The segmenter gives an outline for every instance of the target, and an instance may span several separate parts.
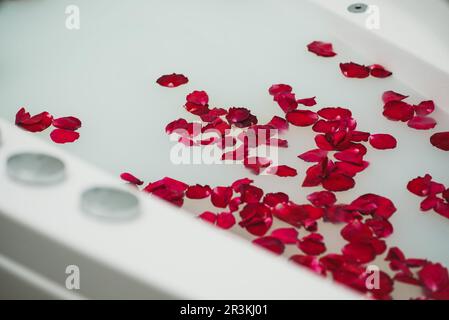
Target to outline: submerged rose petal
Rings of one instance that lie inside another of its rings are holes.
[[[442,132],[438,133],[435,133],[435,134],[431,136],[430,141],[432,145],[440,149],[445,151],[449,151],[449,132]]]
[[[82,124],[80,120],[78,118],[71,116],[67,117],[62,117],[57,119],[53,119],[52,125],[57,128],[75,131],[76,130],[80,128]]]
[[[268,237],[264,237],[258,238],[252,241],[253,243],[266,249],[278,255],[282,254],[284,252],[285,248],[284,244],[278,239],[274,237],[266,236]]]
[[[392,75],[392,72],[386,70],[383,66],[376,64],[369,66],[371,76],[378,78],[384,78],[388,77]]]
[[[280,177],[293,177],[297,175],[297,173],[296,169],[293,168],[286,165],[279,165],[281,166],[276,166],[268,168],[266,171],[266,173],[276,175]]]
[[[172,74],[164,75],[159,78],[158,78],[156,82],[160,85],[166,87],[171,87],[169,88],[177,87],[184,84],[188,82],[188,78],[181,74],[178,74],[174,73]]]
[[[409,97],[393,91],[387,91],[383,93],[382,98],[382,99],[385,104],[391,101],[401,101]]]
[[[315,112],[307,110],[293,110],[295,111],[287,112],[286,117],[287,121],[293,125],[303,127],[310,126],[314,124],[318,120],[318,116]]]
[[[317,104],[315,98],[317,97],[313,97],[311,98],[306,98],[297,100],[298,103],[303,105],[306,106],[310,107],[315,105]]]
[[[374,134],[370,136],[369,141],[372,147],[376,148],[381,150],[392,149],[396,148],[397,144],[397,143],[396,139],[392,136],[388,134]]]
[[[62,144],[66,143],[70,143],[75,141],[79,138],[80,134],[77,132],[69,130],[61,129],[54,129],[50,134],[51,139],[56,143]]]
[[[419,130],[427,130],[431,129],[435,127],[437,123],[436,122],[433,118],[425,116],[416,116],[407,122],[409,123],[407,123],[409,127]]]
[[[352,78],[359,78],[359,79],[368,77],[370,73],[370,69],[368,67],[351,62],[349,63],[340,63],[340,67],[341,71],[345,77]]]
[[[316,233],[312,233],[309,235],[304,237],[300,240],[298,242],[298,246],[301,251],[308,255],[319,255],[326,251],[326,247],[323,241],[323,236],[320,234]]]
[[[211,188],[207,185],[203,186],[198,184],[190,186],[189,186],[186,192],[186,197],[192,199],[202,199],[206,198],[210,195],[211,191]]]
[[[120,177],[121,179],[131,184],[138,185],[142,185],[144,182],[136,177],[130,173],[126,172],[125,172],[120,175]]]
[[[298,231],[294,228],[279,228],[271,232],[271,236],[276,238],[283,242],[285,244],[295,244],[297,243]]]
[[[336,54],[333,50],[333,48],[332,43],[330,43],[319,41],[314,41],[307,45],[308,51],[314,53],[319,56],[324,57],[332,57],[336,56]]]
[[[402,101],[397,101],[393,100],[395,101],[390,101],[385,104],[384,107],[383,115],[388,119],[394,121],[399,121],[406,122],[412,119],[414,115],[414,110],[413,106],[409,105],[409,104]]]
[[[216,207],[223,208],[227,207],[228,204],[232,197],[233,193],[233,191],[231,187],[219,186],[213,189],[212,188],[211,196],[211,200],[212,204]]]

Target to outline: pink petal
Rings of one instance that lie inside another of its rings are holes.
[[[303,127],[309,126],[314,124],[318,119],[318,115],[314,112],[307,110],[295,110],[287,113],[286,117],[287,121],[293,125]]]
[[[341,71],[345,77],[352,78],[359,78],[359,79],[368,77],[370,73],[370,69],[368,67],[351,62],[349,63],[340,63],[340,67]]]
[[[435,134],[431,136],[430,141],[432,145],[440,149],[445,151],[449,151],[449,132],[442,132],[438,133],[435,133]]]
[[[433,118],[425,116],[416,116],[407,122],[409,123],[407,123],[409,127],[419,130],[427,130],[431,129],[435,127],[437,123],[436,122]]]
[[[66,143],[70,143],[75,141],[79,138],[80,134],[77,132],[69,130],[59,129],[54,129],[50,134],[51,139],[56,143],[62,144]]]
[[[397,144],[397,143],[396,139],[392,136],[388,134],[374,134],[370,136],[369,141],[372,147],[376,148],[381,150],[392,149],[396,148]]]
[[[328,43],[320,41],[313,41],[313,42],[307,45],[308,51],[312,52],[319,56],[324,57],[332,57],[336,55],[337,54],[333,51],[333,47],[331,43]]]
[[[121,179],[131,184],[138,185],[142,185],[144,182],[136,177],[130,173],[124,172],[126,173],[122,173],[120,176]]]
[[[244,159],[244,166],[255,174],[257,175],[260,173],[261,169],[266,168],[271,165],[271,160],[266,158],[260,157],[249,157]]]
[[[171,87],[169,88],[177,87],[184,84],[188,82],[188,78],[181,74],[172,73],[174,74],[164,75],[159,78],[158,78],[156,82],[160,85],[166,87]]]

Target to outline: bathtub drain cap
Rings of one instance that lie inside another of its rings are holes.
[[[131,193],[117,188],[109,187],[93,187],[83,192],[81,196],[81,209],[87,214],[100,218],[111,220],[123,220],[130,219],[138,215],[140,211],[139,201],[137,197]]]
[[[29,152],[21,152],[23,153],[18,153],[11,156],[7,159],[7,174],[14,180],[28,184],[45,185],[49,185],[58,183],[64,180],[66,172],[64,163],[59,159],[53,156],[41,153]]]
[[[364,3],[353,3],[355,4],[351,4],[347,9],[349,12],[354,13],[363,13],[367,11],[368,7],[368,5]]]

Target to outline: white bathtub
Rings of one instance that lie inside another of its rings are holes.
[[[169,162],[171,143],[163,130],[167,123],[180,117],[192,119],[182,107],[186,94],[194,90],[207,90],[212,104],[223,107],[246,106],[264,122],[281,113],[266,91],[272,83],[289,83],[300,97],[317,96],[318,106],[343,106],[352,109],[360,130],[376,133],[392,133],[398,140],[398,149],[388,152],[370,151],[367,159],[372,165],[357,178],[356,188],[337,195],[340,202],[346,203],[365,193],[372,192],[391,198],[399,210],[391,219],[396,231],[387,241],[388,245],[401,247],[408,256],[427,258],[449,266],[448,241],[449,222],[435,214],[421,214],[418,200],[405,189],[406,182],[417,176],[430,173],[436,180],[449,185],[447,173],[448,155],[433,148],[428,141],[432,132],[449,130],[449,46],[445,19],[449,5],[444,1],[427,1],[443,18],[430,24],[417,20],[421,15],[420,1],[369,1],[380,8],[380,30],[370,30],[365,27],[366,14],[350,14],[346,8],[353,1],[127,1],[75,1],[80,10],[81,27],[78,31],[65,28],[65,9],[73,1],[0,1],[0,128],[2,139],[0,150],[0,261],[1,297],[97,298],[356,299],[362,296],[256,248],[235,234],[243,235],[236,226],[234,232],[222,232],[192,218],[191,212],[201,213],[203,208],[189,202],[182,211],[131,189],[140,199],[143,214],[131,221],[112,223],[92,218],[82,213],[79,203],[82,191],[95,186],[115,186],[130,191],[117,177],[122,171],[130,171],[149,182],[168,176],[193,184],[227,185],[249,173],[241,166],[177,166]],[[29,186],[12,181],[6,174],[6,158],[19,151],[37,151],[57,156],[67,165],[68,177],[62,184],[46,187]],[[420,132],[382,118],[381,93],[387,90],[394,90],[411,96],[412,102],[434,98],[438,108],[434,116],[439,123],[435,130]],[[296,178],[253,177],[266,192],[283,191],[300,204],[306,202],[306,195],[318,189],[298,187],[308,165],[295,157],[313,146],[313,132],[308,128],[291,128],[287,135],[291,147],[281,151],[281,161],[298,169],[299,174]],[[12,124],[15,113],[21,105],[34,114],[45,110],[59,116],[76,115],[82,120],[81,138],[73,144],[57,146],[50,141],[47,134],[33,134],[21,131]],[[356,80],[343,78],[337,63],[352,61],[365,64],[380,63],[395,72],[392,78]],[[321,59],[306,51],[305,46],[313,40],[331,41],[339,55],[333,59]],[[174,89],[158,87],[154,81],[164,73],[181,72],[191,79],[187,85]],[[65,269],[69,264],[80,267],[81,285],[79,290],[67,290]],[[323,228],[326,243],[339,243],[337,230]],[[399,290],[399,298],[414,294],[405,286]],[[397,19],[406,31],[398,33]]]

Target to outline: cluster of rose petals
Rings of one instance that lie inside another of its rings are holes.
[[[412,193],[420,197],[424,197],[420,205],[420,209],[425,212],[433,210],[440,215],[444,217],[449,219],[449,188],[446,188],[443,184],[433,181],[431,175],[427,174],[422,177],[418,177],[409,181],[407,185],[407,189]]]
[[[383,114],[386,118],[392,121],[396,121],[407,122],[408,127],[418,130],[427,130],[432,129],[437,125],[436,120],[429,116],[429,115],[434,112],[435,108],[434,102],[430,100],[421,102],[417,105],[412,105],[404,101],[404,100],[409,97],[393,91],[387,91],[383,93],[382,99],[384,103]]]
[[[76,141],[79,137],[79,133],[75,131],[81,127],[81,121],[77,118],[72,116],[57,118],[56,120],[49,112],[42,112],[33,116],[29,114],[23,106],[16,114],[15,124],[25,130],[31,132],[41,132],[52,126],[56,128],[50,134],[50,138],[56,143],[62,144],[65,143],[70,143]]]
[[[385,78],[390,76],[393,74],[382,66],[378,64],[374,64],[369,66],[362,65],[352,62],[347,63],[340,63],[340,69],[342,73],[345,77],[352,78],[356,78],[361,79],[366,78],[370,75],[377,78]]]

